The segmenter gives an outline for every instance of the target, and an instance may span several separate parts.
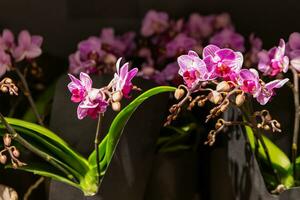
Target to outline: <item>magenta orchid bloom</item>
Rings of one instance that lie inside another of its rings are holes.
[[[240,89],[249,94],[253,95],[253,97],[257,97],[258,93],[260,92],[261,86],[259,82],[259,76],[258,72],[254,69],[253,68],[251,69],[243,69],[239,72],[238,76],[237,81],[240,86]]]
[[[148,11],[143,20],[142,24],[141,33],[144,37],[148,37],[158,33],[161,33],[165,31],[169,26],[169,17],[167,13],[163,12],[158,12],[153,10],[149,10],[151,11]]]
[[[0,48],[4,50],[11,51],[12,51],[15,46],[14,36],[12,32],[10,30],[6,29],[4,29],[0,38]]]
[[[116,72],[112,81],[113,83],[113,91],[116,92],[122,92],[123,96],[125,97],[129,97],[129,93],[130,93],[133,87],[132,80],[136,75],[138,71],[138,69],[136,68],[134,68],[129,71],[129,63],[125,63],[122,67],[120,67],[121,59],[123,58],[119,58],[116,64],[117,71]]]
[[[210,43],[218,46],[224,48],[230,48],[234,50],[244,52],[245,49],[244,44],[244,37],[241,35],[237,33],[231,28],[226,28],[212,36],[210,40]]]
[[[229,77],[235,77],[235,75],[239,72],[242,67],[243,61],[243,55],[239,52],[234,52],[233,50],[225,48],[226,49],[222,49],[214,45],[207,45],[203,50],[203,60],[207,66],[208,68],[215,69],[215,74],[219,76],[220,77],[227,79],[232,79]]]
[[[0,49],[0,77],[4,74],[5,74],[7,70],[8,70],[11,65],[11,59],[10,57],[4,50]]]
[[[289,63],[289,59],[285,54],[285,43],[283,39],[281,39],[278,47],[274,47],[268,51],[264,50],[258,53],[259,60],[258,69],[266,75],[272,76],[276,76],[278,74],[282,72],[286,73],[288,70]]]
[[[194,38],[200,39],[201,38],[205,38],[212,34],[214,28],[213,25],[215,17],[213,16],[202,16],[196,13],[192,14],[191,14],[187,23],[187,28],[189,35],[190,35]]]
[[[13,55],[17,62],[21,61],[24,59],[33,59],[41,55],[42,51],[40,47],[41,47],[43,40],[44,39],[40,36],[35,35],[31,36],[29,32],[26,30],[24,30],[20,32],[18,38],[18,45],[15,49],[14,48]]]
[[[78,44],[78,49],[80,53],[80,56],[81,60],[85,61],[88,60],[92,60],[97,61],[101,55],[102,54],[101,47],[101,43],[99,39],[100,38],[94,37],[90,37],[86,40],[82,41]]]
[[[197,53],[193,51],[189,51],[187,55],[183,55],[179,57],[178,57],[177,61],[180,68],[178,73],[183,77],[185,83],[189,88],[193,88],[199,81],[204,81],[211,80],[215,78],[216,78],[213,73],[214,69],[215,66],[213,65],[207,67],[206,63],[202,60],[199,57]]]
[[[262,86],[261,89],[256,98],[258,102],[262,105],[265,105],[275,93],[274,90],[276,88],[281,88],[284,84],[288,82],[290,80],[287,78],[280,80],[275,80],[268,83]]]
[[[289,56],[291,65],[294,68],[299,72],[300,72],[300,33],[296,32],[294,32],[289,36],[289,40],[287,44],[286,53]]]
[[[69,79],[70,77],[71,81],[68,85],[68,88],[72,95],[71,100],[73,102],[78,103],[84,100],[89,91],[92,89],[92,81],[88,74],[81,72],[80,75],[80,79],[77,79],[77,78],[70,74],[69,75]]]
[[[104,113],[106,110],[108,105],[109,105],[105,98],[106,98],[104,93],[101,90],[93,88],[92,89],[88,91],[88,93],[86,97],[79,105],[77,109],[77,113],[78,119],[82,119],[88,116],[94,119],[98,118],[98,117],[100,113]]]
[[[108,105],[108,103],[105,98],[105,94],[100,90],[98,89],[92,88],[92,81],[88,74],[81,72],[80,75],[80,79],[75,78],[73,75],[69,74],[71,81],[68,85],[68,88],[72,95],[71,100],[71,101],[76,103],[80,103],[77,109],[77,113],[78,119],[82,119],[86,117],[86,116],[90,116],[92,118],[97,118],[99,114],[99,113],[103,113],[105,112]]]
[[[189,38],[186,34],[180,33],[182,34],[177,35],[173,40],[168,43],[167,43],[166,47],[166,51],[167,57],[173,57],[186,52],[188,51],[186,50],[193,49],[197,43],[198,42],[194,39],[190,37]]]

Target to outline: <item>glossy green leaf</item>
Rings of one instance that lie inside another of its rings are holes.
[[[290,187],[295,183],[291,174],[291,168],[290,170],[291,163],[289,159],[284,152],[271,141],[271,140],[264,136],[262,136],[265,143],[269,152],[269,153],[273,167],[278,173],[282,181],[285,186]],[[246,126],[246,132],[252,149],[255,150],[255,138],[254,134],[252,130],[249,126]],[[261,142],[259,142],[258,152],[259,154],[258,156],[265,162],[267,163],[267,157],[263,148],[261,144]]]
[[[109,165],[110,162],[112,158],[114,152],[123,130],[126,124],[134,112],[138,107],[141,104],[147,99],[152,96],[156,95],[160,93],[169,92],[175,91],[176,88],[167,86],[160,86],[149,90],[145,92],[139,96],[135,99],[118,114],[113,121],[111,125],[108,133],[106,136],[105,141],[106,145],[100,144],[100,156],[101,154],[101,150],[104,146],[106,147],[105,152],[105,158],[104,158],[107,165]],[[96,153],[95,151],[90,155],[89,160],[90,164],[95,167],[96,165]]]

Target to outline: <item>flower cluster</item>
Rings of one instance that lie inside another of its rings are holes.
[[[116,72],[114,75],[114,77],[108,85],[104,87],[97,89],[92,87],[92,81],[88,74],[81,72],[78,79],[73,76],[74,75],[69,74],[71,81],[68,85],[68,88],[72,95],[71,101],[75,103],[79,103],[78,107],[77,112],[78,119],[82,119],[88,116],[92,118],[96,118],[99,117],[99,114],[104,113],[109,105],[111,105],[113,110],[118,111],[122,108],[120,102],[123,97],[128,98],[132,90],[137,90],[138,88],[132,84],[132,80],[136,75],[139,69],[135,68],[129,70],[129,65],[130,64],[126,63],[120,67],[121,59],[120,57],[116,64]]]
[[[26,30],[21,31],[19,34],[16,42],[13,34],[10,30],[6,29],[4,29],[1,36],[0,37],[0,77],[3,75],[12,68],[14,63],[20,62],[24,60],[26,60],[30,62],[34,59],[40,56],[42,52],[41,47],[43,40],[44,39],[40,36],[36,35],[30,35],[30,33]]]
[[[77,51],[69,56],[69,72],[73,74],[79,74],[80,72],[84,72],[88,74],[101,74],[114,73],[115,71],[114,65],[118,57],[122,56],[126,56],[130,54],[134,50],[135,46],[134,40],[135,36],[135,32],[129,32],[124,34],[120,36],[116,36],[112,28],[104,28],[98,37],[94,36],[88,38],[88,39],[81,41],[78,45]]]
[[[214,44],[222,48],[230,48],[234,50],[243,52],[246,50],[244,37],[240,34],[236,32],[230,18],[229,14],[225,13],[204,16],[197,13],[192,13],[187,20],[183,19],[173,19],[169,17],[168,13],[154,10],[149,10],[143,19],[139,33],[129,32],[121,36],[115,36],[113,29],[109,28],[103,29],[99,37],[94,36],[80,42],[78,45],[77,51],[69,56],[69,72],[72,74],[78,74],[82,72],[89,74],[111,74],[115,72],[114,64],[117,57],[123,56],[128,59],[132,59],[142,67],[138,75],[144,78],[150,79],[161,85],[171,84],[172,85],[179,85],[181,81],[177,73],[179,67],[176,61],[178,56],[187,53],[191,50],[201,54],[204,46],[208,44]],[[250,64],[257,61],[256,57],[257,51],[260,51],[257,46],[258,38],[250,38],[251,53],[249,57]]]
[[[282,79],[276,79],[270,82],[266,83],[261,79],[257,70],[253,68],[248,69],[243,67],[243,63],[244,57],[241,53],[228,48],[221,48],[215,45],[208,45],[203,49],[202,58],[194,51],[190,51],[186,54],[179,56],[177,60],[180,68],[178,73],[183,79],[185,85],[180,85],[175,92],[175,98],[181,101],[170,108],[170,114],[167,119],[166,125],[170,124],[172,120],[176,119],[184,104],[189,101],[188,109],[192,109],[195,105],[204,106],[207,102],[211,102],[214,106],[210,111],[206,121],[219,116],[231,105],[238,107],[245,113],[243,106],[247,97],[254,97],[261,105],[265,105],[275,93],[275,89],[281,87],[290,80],[288,78]],[[268,60],[263,67],[261,59],[258,68],[268,75],[276,75],[272,71],[281,72],[286,72],[285,65],[289,65],[288,59],[284,54],[285,48],[281,41],[280,46],[269,51],[274,53],[268,53]],[[251,115],[252,121],[247,123],[257,122],[253,126],[266,129],[271,126],[273,131],[280,131],[280,124],[275,120],[271,120],[271,117],[263,118],[261,123],[256,121],[256,116],[264,116],[266,111],[261,112],[256,112],[256,115]],[[213,145],[216,134],[226,126],[232,125],[236,125],[235,123],[227,122],[223,119],[219,119],[216,124],[216,129],[211,131],[208,136],[207,144]],[[201,94],[197,96],[193,94]]]

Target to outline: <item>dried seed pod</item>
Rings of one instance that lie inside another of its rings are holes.
[[[20,152],[16,149],[14,149],[13,152],[12,152],[15,157],[19,157],[20,156]]]
[[[210,101],[215,104],[219,104],[221,102],[223,98],[221,94],[220,93],[216,91],[213,91],[209,93],[208,96],[209,101]]]
[[[205,100],[199,100],[198,102],[198,106],[201,107],[205,106]]]
[[[238,94],[236,97],[235,102],[237,106],[241,106],[245,101],[245,95],[243,94]]]
[[[215,129],[218,129],[222,127],[222,123],[218,122],[215,124]]]
[[[177,100],[181,99],[183,97],[185,93],[185,91],[183,89],[179,88],[178,87],[175,91],[174,96]]]
[[[112,98],[113,101],[116,102],[120,102],[123,96],[121,92],[118,91],[118,92],[113,93]]]
[[[120,102],[113,102],[111,105],[113,110],[116,111],[120,111],[121,110],[121,106]]]
[[[227,81],[223,81],[221,82],[217,85],[216,90],[219,92],[228,92],[230,90],[230,86]]]
[[[7,158],[5,155],[0,155],[0,163],[2,164],[6,164]]]
[[[6,133],[3,137],[3,141],[5,146],[10,146],[11,144],[11,137],[7,134]]]
[[[228,107],[229,104],[225,104],[221,106],[219,111],[222,112],[226,111]]]

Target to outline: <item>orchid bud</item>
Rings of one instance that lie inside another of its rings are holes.
[[[262,124],[258,123],[260,124],[257,124],[257,128],[262,128]]]
[[[104,63],[108,64],[112,64],[116,63],[117,59],[113,54],[107,54],[104,58]]]
[[[235,102],[237,106],[240,106],[244,103],[245,99],[245,95],[243,94],[238,94],[236,97]]]
[[[215,129],[218,129],[222,127],[222,123],[218,122],[215,124]]]
[[[210,101],[215,104],[219,104],[222,100],[223,99],[221,94],[220,93],[216,91],[213,91],[209,93],[208,97],[209,101]]]
[[[3,85],[1,88],[1,92],[5,93],[8,92],[8,87]]]
[[[17,169],[18,167],[18,166],[15,162],[13,163],[12,164],[13,169]]]
[[[174,96],[177,100],[181,99],[184,95],[185,93],[186,92],[182,89],[177,88],[175,91]]]
[[[270,130],[270,126],[268,125],[264,125],[263,129],[264,127],[264,131],[265,129],[266,131]]]
[[[11,144],[11,137],[7,134],[6,133],[3,137],[3,141],[5,146],[10,146]]]
[[[112,109],[115,111],[120,111],[121,110],[121,106],[120,102],[113,102],[112,105]]]
[[[230,86],[227,81],[223,81],[221,82],[217,85],[216,90],[219,92],[228,92],[230,90]]]
[[[203,107],[205,104],[205,100],[200,100],[199,102],[198,100],[198,105],[199,107]]]
[[[119,91],[114,93],[113,92],[112,99],[114,102],[120,102],[121,101],[123,96],[121,92]]]
[[[15,157],[19,157],[20,156],[20,152],[16,149],[14,149],[13,152],[12,152]]]
[[[0,155],[0,162],[1,164],[5,164],[7,160],[7,157],[4,155]]]
[[[225,104],[220,107],[220,112],[223,112],[227,110],[229,104]]]
[[[13,83],[12,79],[9,78],[5,78],[4,81],[5,84],[9,84]]]

